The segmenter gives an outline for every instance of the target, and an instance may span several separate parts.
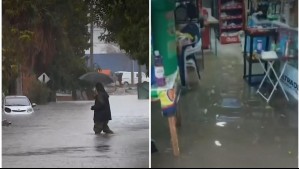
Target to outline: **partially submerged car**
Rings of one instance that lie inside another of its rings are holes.
[[[29,99],[25,96],[6,96],[4,100],[3,106],[3,110],[5,114],[30,114],[34,113],[34,111],[33,107],[37,106],[36,105],[35,103],[31,103]]]

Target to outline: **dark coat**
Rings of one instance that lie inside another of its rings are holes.
[[[109,95],[106,93],[100,93],[102,94],[98,94],[95,98],[95,105],[91,107],[91,110],[94,110],[94,123],[99,122],[103,122],[107,121],[112,120],[111,115],[110,105],[109,100]]]

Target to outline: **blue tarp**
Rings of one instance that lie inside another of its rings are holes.
[[[120,71],[127,71],[131,72],[131,67],[132,61],[128,55],[121,53],[108,53],[106,54],[94,54],[94,67],[100,66],[103,69],[109,69],[113,72]],[[138,72],[138,62],[136,61],[134,61],[134,72]],[[89,59],[88,59],[90,55],[88,54],[86,54],[86,62],[88,66],[89,68],[90,66]],[[142,66],[142,70],[141,71],[146,73],[146,66]]]

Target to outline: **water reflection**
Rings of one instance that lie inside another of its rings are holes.
[[[222,127],[226,127],[224,126],[228,123],[224,122],[216,122],[216,126]]]
[[[215,142],[214,142],[217,147],[221,147],[223,145],[219,142],[221,141],[215,140]]]

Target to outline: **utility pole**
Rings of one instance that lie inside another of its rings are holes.
[[[134,60],[132,60],[131,65],[132,63],[131,70],[131,85],[134,85]]]
[[[94,60],[93,49],[93,34],[94,26],[93,17],[94,19],[93,14],[93,8],[94,10],[93,6],[93,2],[91,0],[90,9],[90,15],[91,19],[90,26],[90,37],[91,35],[90,40],[91,45],[90,50],[90,65],[93,71],[94,67],[94,65],[93,58]]]
[[[23,95],[23,75],[21,70],[21,66],[19,65],[17,65],[17,70],[18,68],[19,75],[16,80],[16,94],[19,95]]]
[[[142,75],[141,66],[138,61],[138,84],[141,84],[142,82]]]

